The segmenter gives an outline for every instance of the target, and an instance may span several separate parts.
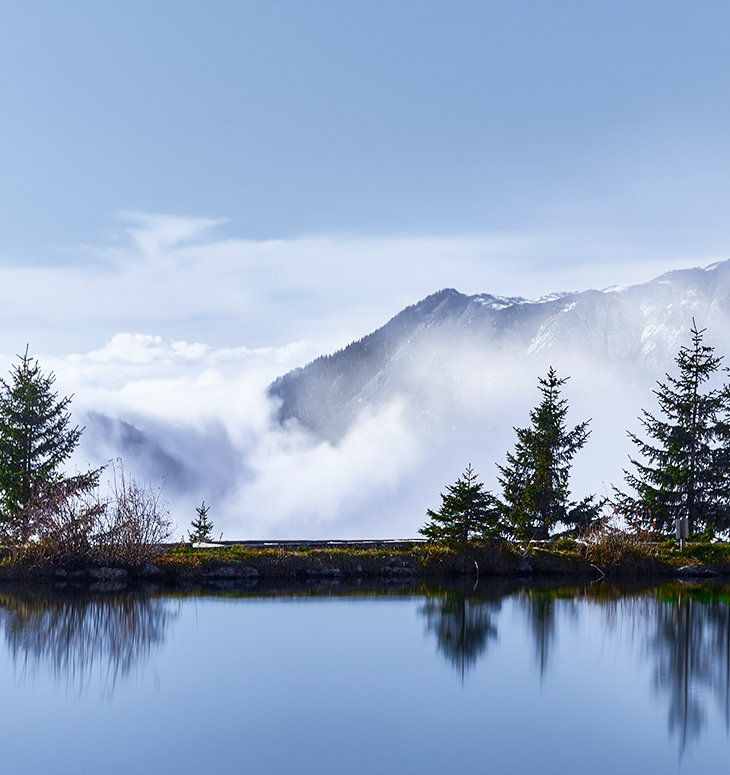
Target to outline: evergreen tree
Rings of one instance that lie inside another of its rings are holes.
[[[483,489],[483,484],[478,479],[470,464],[463,475],[452,485],[446,487],[447,492],[441,494],[442,504],[437,511],[427,510],[430,521],[418,531],[431,541],[457,548],[465,551],[468,542],[475,539],[497,538],[500,534],[500,525],[492,496]]]
[[[513,453],[508,453],[506,466],[498,466],[501,475],[498,479],[503,489],[503,496],[498,506],[516,538],[524,539],[548,539],[551,529],[556,523],[579,524],[596,516],[601,504],[594,504],[592,496],[577,504],[569,504],[569,473],[573,457],[585,444],[589,435],[587,420],[569,431],[564,427],[568,407],[566,399],[560,398],[560,388],[568,379],[559,377],[551,366],[545,379],[539,378],[539,389],[542,395],[541,403],[530,412],[531,425],[526,428],[515,428],[517,442]]]
[[[191,521],[191,526],[194,530],[189,535],[189,541],[192,543],[209,542],[212,538],[213,523],[208,518],[209,507],[205,506],[204,500],[201,506],[196,508],[197,518]]]
[[[710,531],[725,530],[730,526],[730,461],[728,457],[730,394],[727,385],[708,389],[705,384],[718,372],[722,358],[714,355],[714,348],[703,343],[704,329],[699,330],[693,318],[690,346],[682,346],[675,360],[679,373],[677,377],[666,374],[666,382],[657,382],[656,396],[660,412],[659,418],[643,409],[640,420],[650,440],[644,441],[634,434],[628,433],[644,462],[629,458],[636,471],[625,471],[625,480],[636,497],[617,491],[617,508],[637,527],[668,533],[674,531],[677,518],[687,518],[690,532],[706,529]]]
[[[11,372],[10,382],[0,379],[0,486],[3,502],[2,516],[6,520],[18,517],[40,489],[61,479],[59,469],[77,446],[82,430],[77,427],[70,427],[70,414],[67,409],[72,397],[59,398],[53,390],[54,374],[43,375],[37,362],[30,359],[26,348],[25,354]],[[96,472],[89,472],[90,486]]]

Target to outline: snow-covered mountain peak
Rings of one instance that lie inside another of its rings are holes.
[[[503,309],[518,304],[523,303],[527,300],[521,297],[509,297],[497,296],[489,294],[479,294],[471,298],[476,302],[485,307],[493,309]]]

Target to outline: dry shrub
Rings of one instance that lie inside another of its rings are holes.
[[[96,531],[104,506],[95,495],[98,479],[98,471],[91,475],[81,475],[50,482],[35,489],[30,500],[16,517],[5,525],[5,537],[22,557],[45,559],[60,555],[89,556],[92,548],[92,538]]]
[[[172,529],[166,502],[162,498],[162,487],[154,489],[132,478],[127,478],[122,465],[117,463],[107,496],[102,496],[96,484],[83,477],[73,477],[49,484],[37,492],[22,514],[22,518],[12,530],[20,555],[34,560],[71,559],[138,565],[148,561],[159,553],[159,545],[170,538]]]
[[[640,533],[631,533],[611,527],[603,526],[588,533],[585,537],[584,550],[586,558],[596,564],[606,566],[614,565],[622,562],[653,559],[653,555],[650,548],[647,544],[646,536]]]
[[[148,561],[158,553],[160,544],[168,540],[173,532],[166,501],[162,500],[162,486],[154,489],[132,478],[127,479],[121,464],[113,477],[110,495],[106,502],[102,519],[103,529],[97,537],[97,550],[106,560],[132,564],[141,564]]]

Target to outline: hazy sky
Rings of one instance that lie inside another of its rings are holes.
[[[193,2],[34,2],[7,0],[0,25],[0,297],[0,351],[11,352],[29,338],[38,352],[88,351],[122,330],[234,346],[266,346],[338,332],[361,335],[416,299],[447,285],[469,292],[533,294],[648,279],[670,267],[710,263],[729,254],[726,225],[730,191],[730,66],[730,6],[723,2],[560,2],[299,1]],[[172,261],[167,250],[183,244],[188,250]]]
[[[57,373],[61,393],[75,392],[74,408],[140,423],[162,446],[160,460],[185,448],[189,465],[214,474],[225,458],[229,490],[237,492],[264,470],[271,480],[248,511],[259,515],[287,478],[299,476],[312,496],[308,514],[337,516],[354,489],[398,487],[398,473],[415,464],[413,438],[392,439],[399,460],[383,458],[379,434],[398,428],[397,411],[337,449],[274,428],[264,390],[271,378],[376,329],[404,307],[442,288],[525,296],[644,281],[672,268],[704,265],[729,256],[730,164],[730,5],[726,2],[527,0],[500,1],[349,0],[127,0],[110,4],[89,0],[5,0],[0,21],[0,372],[26,347]],[[281,533],[305,496],[294,489],[279,510]],[[242,535],[238,497],[230,496],[229,524]],[[413,533],[432,492],[402,524]],[[195,493],[216,503],[205,474]],[[318,521],[310,533],[329,529]]]

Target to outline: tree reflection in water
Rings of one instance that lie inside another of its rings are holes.
[[[428,591],[419,611],[425,618],[425,631],[436,635],[437,649],[464,679],[497,639],[499,618],[505,600],[509,600],[527,620],[541,677],[549,676],[552,653],[559,654],[559,633],[568,613],[577,616],[584,606],[599,607],[604,629],[628,634],[651,669],[654,692],[667,705],[669,734],[679,740],[680,752],[700,736],[707,722],[712,703],[716,703],[730,734],[730,612],[727,586],[671,584],[632,590],[600,583],[577,587],[542,588],[511,582],[480,582],[477,588]],[[94,676],[111,693],[118,679],[124,679],[145,664],[153,650],[161,647],[179,611],[173,599],[143,595],[49,595],[26,593],[0,595],[0,624],[15,664],[27,671],[48,668],[55,679],[84,688]]]
[[[54,596],[26,593],[0,595],[0,620],[10,652],[16,665],[21,665],[25,671],[48,666],[56,679],[83,688],[96,672],[107,691],[113,692],[117,680],[126,678],[148,658],[152,649],[163,645],[168,627],[178,614],[169,600],[142,595],[92,596]]]
[[[530,629],[534,646],[535,656],[541,679],[545,677],[549,665],[550,653],[557,636],[557,611],[555,595],[544,590],[527,587],[519,597],[523,612],[527,619]],[[571,612],[575,613],[575,601],[571,598],[561,600],[563,605],[568,605]]]
[[[426,617],[426,631],[435,633],[439,650],[460,674],[463,681],[466,672],[474,666],[485,651],[489,642],[497,637],[497,629],[492,619],[501,609],[502,594],[498,593],[491,598],[478,597],[463,590],[452,590],[439,594],[429,593],[419,612]]]
[[[727,588],[702,585],[667,584],[639,589],[626,589],[601,583],[578,587],[498,586],[480,583],[478,590],[430,593],[420,611],[426,618],[426,631],[436,635],[438,649],[463,677],[486,652],[489,644],[497,638],[498,617],[504,598],[510,598],[527,620],[541,679],[549,674],[551,655],[556,646],[560,624],[566,622],[565,613],[576,619],[582,605],[600,607],[606,628],[629,634],[651,666],[654,692],[668,704],[668,726],[670,735],[679,738],[680,754],[691,741],[699,737],[707,721],[709,703],[716,702],[730,735],[730,611]]]
[[[730,730],[730,614],[727,601],[710,598],[699,589],[680,591],[668,601],[651,601],[650,614],[653,630],[647,638],[645,653],[654,662],[654,685],[658,694],[666,696],[669,702],[668,720],[670,732],[679,736],[681,751],[693,739],[698,737],[706,722],[707,712],[706,704],[709,698],[714,698],[724,718],[726,729]]]
[[[692,585],[671,583],[627,593],[601,584],[589,598],[603,607],[607,629],[618,629],[621,622],[630,624],[631,639],[639,644],[643,657],[652,668],[652,684],[655,694],[668,704],[667,718],[670,735],[678,737],[680,756],[692,741],[699,738],[707,722],[708,704],[714,700],[724,720],[725,728],[730,734],[730,610],[728,606],[728,589],[711,585]]]
[[[468,670],[474,667],[481,656],[486,652],[489,642],[498,638],[496,619],[505,598],[512,597],[528,621],[541,678],[545,676],[549,664],[550,652],[557,635],[556,612],[556,590],[510,584],[489,582],[467,591],[463,589],[429,593],[420,611],[426,618],[426,631],[436,633],[438,649],[463,677]],[[562,590],[560,595],[563,607],[567,606],[570,613],[577,614],[576,602]]]

